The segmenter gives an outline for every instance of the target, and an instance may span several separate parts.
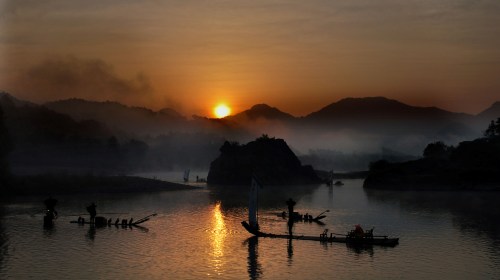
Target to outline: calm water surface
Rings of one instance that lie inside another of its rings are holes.
[[[283,233],[287,231],[286,221],[276,215],[286,209],[285,200],[292,196],[297,202],[296,211],[316,215],[329,208],[325,225],[298,223],[293,227],[296,234],[318,235],[326,228],[334,232],[345,233],[358,223],[367,228],[374,226],[376,234],[387,234],[400,237],[400,244],[394,248],[377,247],[358,249],[348,247],[344,244],[323,244],[312,241],[294,241],[259,238],[253,238],[241,227],[240,222],[247,219],[247,190],[206,188],[189,191],[118,195],[94,195],[60,196],[57,209],[61,215],[52,229],[42,229],[42,197],[21,198],[0,203],[0,279],[205,279],[494,279],[500,279],[500,193],[473,193],[364,191],[361,180],[346,180],[343,187],[319,187],[293,188],[287,190],[263,187],[260,197],[260,222],[263,232]],[[156,217],[144,224],[145,228],[93,228],[69,223],[93,200],[101,213],[128,213],[102,215],[113,218],[140,218],[152,213],[159,213]]]

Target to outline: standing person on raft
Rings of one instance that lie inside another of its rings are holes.
[[[86,207],[87,210],[90,215],[90,223],[95,223],[95,218],[97,214],[96,209],[97,206],[96,205],[93,201],[92,204]]]

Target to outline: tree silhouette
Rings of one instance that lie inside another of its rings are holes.
[[[445,158],[449,156],[450,147],[446,146],[443,142],[439,141],[433,143],[431,143],[427,145],[423,152],[423,156],[427,158]]]
[[[497,118],[496,122],[492,120],[489,125],[485,132],[484,131],[484,136],[487,137],[491,138],[492,137],[499,136],[500,134],[500,118]]]

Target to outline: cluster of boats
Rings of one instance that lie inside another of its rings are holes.
[[[248,232],[258,237],[279,238],[287,239],[306,240],[325,242],[329,242],[346,243],[352,245],[369,245],[396,246],[399,242],[399,238],[390,238],[385,235],[373,235],[373,228],[364,232],[360,225],[356,225],[355,229],[345,234],[333,233],[329,233],[327,228],[320,234],[316,236],[292,235],[292,228],[293,223],[298,221],[311,222],[315,222],[325,225],[320,220],[326,217],[325,213],[330,211],[326,210],[315,217],[307,213],[303,215],[298,212],[293,212],[294,201],[290,199],[287,203],[289,206],[288,213],[284,211],[278,215],[285,219],[288,218],[289,234],[279,234],[265,233],[260,231],[258,223],[257,210],[258,207],[257,202],[258,190],[261,186],[256,179],[252,179],[249,203],[249,221],[243,221],[241,224]],[[92,219],[86,220],[80,217],[75,221],[69,221],[81,225],[88,224],[101,227],[107,226],[124,227],[138,226],[147,221],[158,214],[155,213],[134,221],[133,217],[129,219],[107,219],[101,216],[95,216],[95,211],[90,211]],[[47,207],[44,218],[44,226],[49,226],[53,225],[53,220],[57,218],[57,213],[54,208],[58,200],[50,198],[44,201]],[[189,171],[185,175],[189,176]]]
[[[304,215],[301,215],[293,211],[293,206],[295,203],[291,199],[287,202],[291,216],[288,214],[289,219],[288,223],[289,227],[289,234],[275,234],[262,232],[259,227],[257,213],[257,202],[258,190],[260,186],[257,180],[253,178],[250,192],[249,207],[249,221],[242,221],[241,224],[248,232],[258,237],[278,238],[285,239],[305,240],[335,243],[345,243],[349,245],[360,246],[367,246],[376,245],[393,247],[399,244],[399,238],[391,238],[385,235],[373,235],[374,228],[366,231],[363,230],[360,225],[356,225],[354,230],[352,230],[345,234],[333,233],[328,233],[328,229],[326,229],[320,234],[316,236],[293,235],[291,229],[294,222],[304,219]],[[323,214],[329,211],[328,210],[315,217],[321,219],[325,217]],[[286,218],[287,213],[283,212],[281,217]],[[310,215],[306,215],[308,220]]]

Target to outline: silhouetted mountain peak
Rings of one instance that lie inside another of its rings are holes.
[[[18,107],[23,106],[37,106],[36,104],[23,100],[21,100],[17,98],[6,92],[2,92],[4,91],[0,92],[0,104],[5,105]]]
[[[346,98],[327,106],[316,112],[310,114],[306,118],[317,120],[328,119],[374,119],[425,118],[423,119],[434,118],[443,118],[449,115],[456,115],[456,113],[449,112],[435,107],[416,107],[405,104],[396,100],[390,99],[383,97],[366,97],[364,98]]]
[[[500,101],[496,101],[498,102],[495,102],[487,109],[477,115],[478,117],[484,121],[495,120],[498,118],[500,118]]]
[[[285,121],[294,119],[294,116],[287,113],[281,111],[275,107],[272,107],[266,104],[256,104],[249,109],[244,111],[229,118],[231,118],[237,121],[240,120],[255,120],[260,119],[277,120],[281,120]]]
[[[359,113],[363,114],[379,112],[382,113],[395,112],[395,111],[399,112],[411,109],[412,107],[395,100],[390,99],[383,97],[367,97],[363,98],[346,98],[339,101],[331,104],[320,110],[326,112],[330,111],[333,112],[335,111],[345,113]]]
[[[272,107],[267,104],[263,103],[261,104],[257,104],[253,106],[252,106],[250,110],[274,110],[272,109],[278,110],[274,107]]]
[[[352,105],[361,106],[390,106],[388,105],[397,106],[408,106],[398,101],[380,96],[376,96],[378,97],[370,97],[356,98],[350,97],[342,99],[341,100],[331,105],[336,104],[339,106],[354,106]]]

